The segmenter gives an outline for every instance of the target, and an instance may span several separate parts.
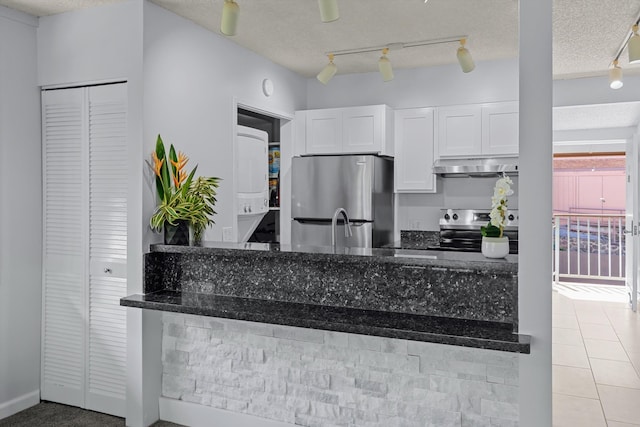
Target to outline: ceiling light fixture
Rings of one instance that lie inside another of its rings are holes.
[[[223,7],[221,23],[221,27],[220,28],[222,33],[227,36],[234,36],[237,31],[237,27],[239,16],[239,7],[237,3],[233,0],[225,0]]]
[[[613,60],[613,67],[609,71],[609,77],[610,87],[613,89],[618,89],[623,86],[622,75],[623,75],[622,70],[618,65],[618,60]]]
[[[379,70],[385,82],[393,80],[394,77],[391,63],[387,56],[386,56],[390,49],[385,47],[382,51],[382,55],[378,62]]]
[[[339,17],[339,11],[338,7],[337,0],[318,0],[318,4],[321,18],[322,22],[331,22],[337,20]]]
[[[321,83],[326,85],[337,72],[337,66],[333,62],[334,54],[328,54],[329,62],[317,76],[317,78]]]
[[[387,45],[349,49],[324,53],[329,57],[330,61],[328,65],[319,73],[317,77],[321,82],[325,84],[335,75],[337,68],[333,62],[334,56],[348,55],[374,52],[382,50],[383,54],[378,61],[379,70],[383,77],[384,81],[388,81],[393,79],[393,72],[391,64],[389,60],[386,56],[389,51],[398,50],[407,48],[449,43],[457,43],[467,39],[467,35],[436,39],[402,43],[391,43]],[[473,70],[474,65],[470,55],[466,49],[464,49],[467,53],[466,60],[470,61],[471,67],[467,72]]]
[[[622,69],[618,66],[618,62],[623,51],[627,47],[629,59],[629,64],[632,65],[640,64],[640,35],[638,35],[638,26],[640,23],[640,12],[633,22],[630,31],[628,31],[618,49],[610,65],[609,74],[610,87],[613,89],[618,89],[623,86],[622,77]]]
[[[466,38],[462,38],[458,41],[460,42],[460,46],[457,51],[457,58],[463,72],[468,73],[475,69],[475,64],[471,55],[469,51],[465,46],[466,42]]]
[[[640,36],[638,33],[638,22],[632,27],[633,34],[628,43],[628,47],[629,63],[632,64],[640,64]]]

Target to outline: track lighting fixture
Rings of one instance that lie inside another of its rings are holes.
[[[632,27],[633,34],[628,43],[628,47],[629,63],[632,64],[640,64],[640,36],[638,33],[638,22]]]
[[[469,51],[465,46],[466,42],[466,38],[460,38],[460,46],[457,51],[457,58],[460,65],[464,73],[469,73],[475,68],[475,64]]]
[[[339,11],[338,7],[337,0],[318,0],[318,4],[321,18],[322,22],[331,22],[337,20],[339,17]]]
[[[613,67],[609,71],[609,77],[610,87],[613,89],[620,89],[623,85],[622,74],[622,69],[618,65],[618,60],[613,60]]]
[[[462,44],[458,50],[458,59],[465,73],[472,71],[475,66],[470,54],[464,46],[467,36],[465,35],[438,39],[409,42],[397,42],[382,46],[358,48],[336,51],[327,54],[329,58],[329,63],[317,76],[318,80],[325,84],[335,75],[337,68],[333,62],[334,56],[357,54],[374,52],[382,50],[382,55],[378,61],[379,70],[385,82],[393,79],[394,77],[391,63],[387,56],[388,52],[392,50],[448,43],[458,43]]]
[[[332,54],[328,54],[329,62],[317,76],[317,78],[321,83],[326,85],[337,72],[337,66],[333,63],[334,55]]]
[[[620,57],[625,48],[628,50],[629,64],[634,65],[640,64],[640,36],[638,33],[638,26],[640,23],[640,12],[633,22],[631,29],[625,36],[614,57],[609,70],[609,81],[611,89],[618,89],[623,86],[622,75],[622,70],[618,63]]]
[[[392,67],[390,60],[386,56],[389,50],[390,49],[385,47],[382,51],[382,55],[378,62],[379,70],[385,82],[393,80],[394,77]]]
[[[233,0],[225,0],[223,7],[221,23],[221,27],[220,28],[222,33],[227,36],[234,36],[237,31],[237,27],[239,16],[239,7],[237,3]]]

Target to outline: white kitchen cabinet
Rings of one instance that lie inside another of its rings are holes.
[[[517,155],[519,150],[519,102],[500,102],[502,103],[486,104],[482,105],[482,154],[493,155]]]
[[[343,124],[342,109],[331,109],[311,110],[306,112],[306,154],[328,154],[339,153],[342,151],[343,129]]]
[[[126,296],[127,226],[127,92],[126,83],[89,87],[46,91],[42,92],[43,158],[44,197],[43,204],[43,294],[41,396],[43,400],[49,400],[124,417],[126,406],[126,308],[119,306],[119,298]]]
[[[481,114],[481,105],[467,105],[461,106],[440,107],[438,110],[438,145],[440,157],[447,157],[452,156],[459,157],[480,156],[482,151]]]
[[[436,192],[436,178],[433,172],[433,165],[435,157],[434,134],[434,108],[418,108],[395,111],[395,160],[394,164],[395,174],[395,192],[426,193]]]
[[[393,112],[388,106],[384,105],[366,106],[311,110],[304,111],[305,131],[305,154],[344,154],[369,153],[393,156]]]
[[[482,157],[518,155],[518,102],[500,102],[496,103],[442,107],[438,108],[438,145],[440,157]]]

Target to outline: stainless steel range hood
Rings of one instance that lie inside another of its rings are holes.
[[[518,176],[518,157],[508,157],[510,158],[454,159],[440,159],[435,162],[433,170],[435,174],[444,177],[492,177],[501,176],[503,173],[509,176]]]

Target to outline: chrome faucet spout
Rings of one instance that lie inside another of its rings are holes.
[[[344,219],[345,227],[345,237],[349,238],[348,237],[352,236],[352,233],[348,216],[347,211],[343,208],[338,208],[334,213],[332,219],[332,238],[331,243],[333,247],[335,247],[337,238],[336,234],[337,230],[337,218],[341,213]]]

